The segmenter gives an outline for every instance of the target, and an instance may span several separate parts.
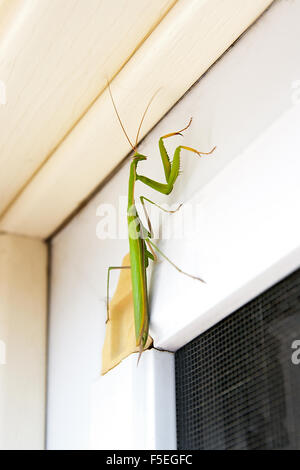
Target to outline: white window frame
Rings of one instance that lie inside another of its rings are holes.
[[[296,212],[299,207],[300,191],[298,183],[300,142],[297,126],[300,116],[298,103],[291,100],[287,110],[282,109],[280,115],[253,138],[251,134],[248,145],[234,155],[227,155],[227,160],[223,166],[216,169],[215,176],[207,175],[203,177],[203,189],[184,201],[199,206],[201,232],[192,227],[189,242],[181,244],[179,265],[184,260],[186,271],[192,272],[196,267],[190,254],[191,247],[197,251],[197,265],[201,265],[207,285],[201,286],[182,277],[165,263],[157,266],[154,273],[155,285],[155,295],[151,300],[151,332],[157,347],[173,352],[200,334],[300,266],[300,227]],[[129,356],[116,368],[94,382],[91,392],[91,424],[90,447],[94,449],[176,449],[175,412],[174,354],[152,350],[143,355],[139,368],[136,367],[136,355]],[[178,259],[178,250],[172,240],[161,244],[172,259]],[[161,129],[155,129],[150,137],[143,144],[143,151],[156,138]],[[283,6],[277,5],[274,9],[274,18],[278,22]],[[228,53],[227,70],[231,70],[236,60]],[[249,34],[249,42],[263,31],[263,26]],[[182,299],[171,293],[183,291]],[[204,139],[206,147],[213,142]],[[104,201],[106,196],[104,186],[102,194]],[[247,48],[245,44],[242,48],[243,54]],[[171,112],[169,123],[173,120]]]

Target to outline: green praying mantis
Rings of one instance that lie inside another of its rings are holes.
[[[180,209],[181,205],[175,210],[169,211],[144,196],[140,196],[140,201],[143,208],[148,228],[143,225],[137,210],[135,200],[135,183],[139,181],[159,192],[166,195],[171,193],[180,171],[180,157],[182,149],[200,156],[213,154],[215,147],[209,152],[202,152],[190,147],[180,145],[175,150],[172,162],[164,145],[164,140],[177,135],[182,136],[182,132],[188,129],[192,121],[192,117],[187,126],[180,130],[163,135],[159,140],[158,144],[166,182],[162,183],[139,174],[137,168],[140,161],[147,160],[147,156],[138,153],[138,141],[142,125],[147,112],[156,94],[151,98],[140,121],[134,145],[130,140],[121,119],[114,101],[109,83],[107,84],[114,109],[122,130],[133,152],[131,160],[129,176],[127,216],[130,259],[130,266],[112,266],[108,268],[107,281],[107,322],[109,318],[109,282],[111,270],[120,269],[131,269],[131,274],[133,298],[136,345],[139,349],[139,360],[147,342],[149,331],[149,311],[147,285],[147,269],[150,261],[157,261],[157,253],[170,263],[178,272],[204,283],[202,278],[184,272],[167,257],[153,241],[153,229],[145,205],[145,201],[168,213],[173,213]]]

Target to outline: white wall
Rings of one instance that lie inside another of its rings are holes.
[[[263,16],[189,92],[155,128],[140,146],[140,152],[149,155],[149,160],[140,164],[140,172],[162,181],[163,175],[157,144],[159,136],[184,126],[192,115],[194,120],[184,139],[184,144],[206,151],[214,145],[219,146],[213,157],[199,159],[192,154],[184,153],[182,167],[183,171],[169,200],[173,203],[193,201],[199,205],[203,231],[191,226],[189,237],[183,240],[167,241],[161,245],[185,271],[201,274],[208,281],[208,288],[181,276],[164,262],[156,266],[150,286],[150,297],[153,336],[158,345],[175,349],[230,311],[230,307],[236,307],[291,270],[300,260],[292,254],[297,248],[300,233],[296,215],[299,211],[299,196],[295,174],[299,174],[297,127],[288,125],[300,116],[297,106],[297,82],[300,78],[299,48],[300,34],[298,23],[300,12],[300,1],[286,2],[281,1],[274,4]],[[106,272],[108,266],[118,265],[128,249],[128,240],[100,240],[95,236],[99,217],[95,216],[99,205],[105,203],[118,207],[120,197],[126,198],[129,162],[119,172],[53,241],[52,250],[48,409],[48,448],[89,448],[90,419],[93,413],[90,395],[93,382],[99,378],[101,362],[101,349],[104,335]],[[268,252],[270,235],[284,226],[278,237],[279,250],[276,241],[272,244],[272,254],[264,258],[248,273],[245,266],[253,260],[260,260],[262,253]],[[147,195],[157,202],[165,202],[167,198],[137,184],[137,194]],[[244,294],[230,302],[226,296],[243,287]],[[171,152],[182,139],[177,137],[167,144]],[[264,221],[263,228],[265,235],[260,242],[258,221]],[[270,267],[274,263],[273,276],[262,276]],[[200,322],[210,309],[211,315],[210,321]],[[264,278],[264,282],[257,282],[248,289],[250,281]],[[180,339],[180,332],[188,322],[189,328]],[[118,278],[115,274],[111,286],[112,292]],[[183,298],[191,296],[192,301],[187,305]],[[282,258],[292,260],[278,265]],[[272,219],[267,223],[269,206]],[[113,404],[108,403],[111,413],[113,418]],[[223,278],[228,289],[227,295],[222,282]],[[243,276],[239,276],[239,270],[243,267]],[[293,139],[298,151],[294,153]],[[235,220],[241,222],[231,228]],[[272,145],[272,154],[266,147]]]

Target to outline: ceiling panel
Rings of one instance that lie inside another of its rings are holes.
[[[160,88],[159,94],[153,103],[143,126],[141,137],[145,135],[192,85],[272,2],[272,0],[185,0],[179,0],[140,46],[116,76],[112,83],[113,93],[123,119],[130,135],[134,136],[141,115],[150,97]],[[0,230],[43,238],[50,236],[79,206],[128,153],[130,148],[120,131],[106,88],[78,123],[64,139],[6,212],[0,221]],[[61,79],[52,90],[52,97],[59,93],[63,115],[71,112],[61,95],[61,86],[66,92],[65,81]],[[36,123],[36,131],[28,144],[29,150],[34,147],[35,138],[39,143],[40,150],[48,140],[43,126],[43,138],[39,137],[38,127]],[[19,123],[28,126],[29,115]],[[53,119],[60,116],[56,108],[56,115],[53,109]],[[46,108],[52,108],[50,99]],[[83,76],[87,65],[83,64]],[[87,56],[93,53],[89,48]],[[64,53],[62,60],[68,60]],[[94,78],[90,76],[91,84]]]
[[[158,24],[176,0],[22,0],[0,0],[0,81],[5,85],[7,105],[0,105],[0,213],[2,213],[59,144],[102,91],[106,84],[106,76],[111,77],[117,73],[143,41]]]

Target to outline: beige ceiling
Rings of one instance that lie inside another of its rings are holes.
[[[129,147],[125,139],[120,138],[120,132],[106,88],[106,79],[114,77],[112,84],[115,98],[131,135],[135,133],[137,122],[150,96],[160,87],[159,98],[154,103],[143,129],[142,137],[257,17],[268,7],[273,0],[156,0],[0,0],[0,80],[5,84],[7,104],[0,107],[0,230],[42,238],[50,236],[128,153]]]

